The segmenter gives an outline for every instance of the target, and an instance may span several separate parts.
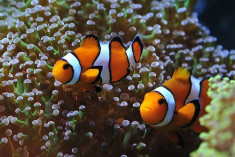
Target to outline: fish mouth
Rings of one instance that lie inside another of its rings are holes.
[[[140,108],[140,112],[144,114],[142,115],[151,114],[152,110],[153,111],[151,107],[147,106],[144,106]],[[143,119],[143,116],[142,117]]]
[[[149,106],[145,106],[143,109],[146,111],[151,111],[152,110]]]
[[[52,74],[55,79],[58,80],[58,74],[60,73],[53,71],[52,70]]]
[[[155,109],[156,110],[153,106],[147,105],[143,105],[140,109],[140,113],[143,120],[150,125],[157,123],[158,123],[158,120],[156,120],[157,118],[155,117],[158,117],[157,113],[155,113]]]
[[[58,72],[52,71],[53,76],[55,79],[56,80],[62,83],[64,83],[62,79],[60,78],[60,74]]]

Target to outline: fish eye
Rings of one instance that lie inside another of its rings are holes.
[[[162,104],[166,103],[166,100],[163,98],[158,101],[159,105],[164,105]]]
[[[64,70],[68,69],[70,65],[68,64],[64,64],[63,67]]]

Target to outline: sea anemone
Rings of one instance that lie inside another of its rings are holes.
[[[181,132],[185,145],[182,149],[169,142],[164,136],[156,136],[155,131],[147,126],[140,117],[139,108],[145,94],[170,77],[176,67],[183,66],[191,69],[193,75],[203,77],[220,73],[227,77],[234,78],[234,68],[235,52],[224,50],[222,46],[216,46],[216,38],[209,35],[209,30],[198,22],[197,14],[191,12],[195,1],[183,0],[176,1],[170,0],[157,1],[143,0],[139,1],[119,0],[90,0],[86,1],[68,0],[29,0],[25,1],[13,0],[0,1],[0,63],[0,102],[0,156],[95,156],[148,156],[160,155],[165,156],[188,156],[189,152],[196,149],[200,142],[198,136],[186,129]],[[70,88],[63,88],[62,84],[54,79],[51,72],[54,64],[58,59],[79,46],[82,39],[86,34],[95,34],[103,41],[108,41],[115,36],[121,36],[126,46],[130,44],[136,34],[140,34],[145,46],[143,55],[140,62],[133,67],[130,74],[120,82],[113,84],[103,84],[101,92],[84,92]]]
[[[200,137],[203,141],[200,146],[198,150],[192,153],[192,157],[198,157],[203,156],[208,157],[212,156],[221,157],[227,157],[235,155],[235,134],[234,136],[235,130],[233,122],[235,118],[235,81],[227,78],[222,79],[220,75],[209,79],[210,87],[208,94],[213,99],[210,105],[205,110],[209,113],[202,117],[201,117],[200,121],[202,125],[207,127],[210,131],[206,133],[200,133]]]

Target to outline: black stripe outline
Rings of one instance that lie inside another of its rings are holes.
[[[163,118],[160,122],[153,124],[154,125],[160,124],[162,121],[163,123],[163,121],[165,118],[167,114],[167,111],[165,115]],[[166,99],[161,93],[157,91],[152,91],[158,93],[164,97]],[[167,110],[168,111],[169,107],[168,109],[168,104],[166,100]]]
[[[189,81],[190,86],[189,89],[189,90],[185,98],[183,106],[187,105],[185,104],[187,99],[188,99],[189,96],[191,92],[192,87],[192,83],[191,78],[193,76],[190,76],[188,81]]]
[[[72,51],[70,53],[76,58],[79,63],[79,64],[81,68],[80,74],[78,79],[76,83],[74,84],[78,83],[79,79],[80,81],[80,77],[82,72],[82,67],[79,59],[76,54]]]
[[[207,80],[211,77],[205,77],[207,78],[203,78],[200,82],[200,86],[199,95],[199,99],[201,95],[202,86],[202,83],[206,80]]]
[[[59,59],[66,62],[70,65],[70,66],[72,70],[72,76],[70,80],[63,84],[66,84],[70,82],[73,78],[74,74],[74,69],[73,68],[67,60],[63,58]]]
[[[165,86],[163,85],[161,85],[155,88],[161,87],[164,87],[165,88],[173,95],[175,103],[174,113],[175,113],[176,104],[175,97],[171,90]],[[165,114],[164,118],[158,123],[153,124],[151,125],[156,125],[161,123],[165,118],[167,114]],[[164,97],[166,99],[160,92],[152,90],[154,91],[153,92],[159,93],[159,94],[163,96],[161,97]],[[173,116],[171,120],[168,124],[164,125],[166,126],[168,125],[172,122],[173,118]],[[167,108],[167,112],[169,108],[168,109],[169,104],[167,102],[166,100]],[[174,116],[174,114],[172,115]]]
[[[166,88],[173,96],[175,104],[174,112],[171,120],[166,126],[170,124],[173,120],[174,115],[176,106],[177,106],[175,97],[172,91],[167,87],[163,85],[161,85],[161,86]]]

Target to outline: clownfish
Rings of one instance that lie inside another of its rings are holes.
[[[199,122],[200,117],[205,114],[205,107],[210,104],[211,98],[209,98],[207,94],[208,88],[208,78],[198,79],[190,75],[190,72],[186,68],[180,67],[176,70],[175,70],[172,77],[161,85],[150,92],[146,93],[143,101],[140,107],[140,113],[143,120],[151,127],[157,129],[157,134],[161,132],[165,133],[168,138],[173,142],[180,145],[183,143],[177,132],[179,129],[188,127],[196,133],[200,133],[207,130],[207,128],[201,126]]]
[[[119,37],[115,37],[108,43],[104,43],[99,41],[98,37],[94,35],[87,35],[82,41],[80,47],[72,51],[57,61],[54,66],[52,72],[55,79],[66,85],[76,85],[87,91],[92,90],[98,90],[95,85],[100,84],[117,82],[126,76],[127,76],[130,71],[129,68],[139,62],[143,49],[143,44],[138,34],[134,39],[130,47],[127,50]]]

